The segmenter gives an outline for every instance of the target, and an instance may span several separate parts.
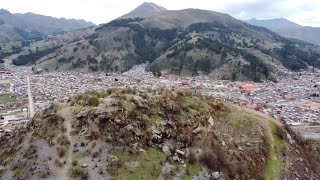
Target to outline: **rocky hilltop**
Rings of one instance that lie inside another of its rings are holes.
[[[68,103],[55,105],[37,114],[27,128],[19,130],[11,137],[3,137],[0,141],[0,176],[4,179],[148,179],[251,179],[320,179],[320,164],[319,157],[314,154],[307,144],[303,144],[277,122],[271,118],[227,103],[223,103],[209,97],[193,94],[189,92],[178,92],[167,90],[110,89],[104,92],[89,92],[69,99]]]

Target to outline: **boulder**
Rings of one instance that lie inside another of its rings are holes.
[[[214,119],[210,116],[209,120],[207,121],[209,122],[211,127],[214,127]]]
[[[170,148],[166,145],[162,147],[162,150],[165,154],[170,156],[171,154]]]
[[[178,154],[182,156],[185,156],[185,152],[182,151],[177,149],[176,152]]]
[[[290,134],[287,134],[288,143],[291,145],[294,144],[294,140],[292,138]]]
[[[212,172],[211,175],[213,179],[219,179],[220,178],[220,174],[217,170],[216,172]]]
[[[202,132],[203,130],[203,128],[201,127],[197,127],[197,128],[193,130],[194,135],[195,134],[198,134]]]
[[[88,164],[82,164],[81,168],[82,167],[83,168],[87,168],[88,166]]]
[[[173,161],[178,162],[180,160],[178,156],[174,155],[176,156],[173,156]]]

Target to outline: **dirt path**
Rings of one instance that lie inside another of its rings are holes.
[[[59,169],[57,176],[56,174],[56,179],[59,180],[65,180],[69,179],[68,170],[69,170],[71,166],[72,156],[71,158],[72,152],[72,148],[74,145],[74,141],[71,135],[72,130],[71,123],[72,118],[71,113],[69,108],[62,108],[59,112],[60,115],[65,118],[65,120],[64,124],[66,128],[66,130],[65,134],[67,137],[70,143],[70,144],[68,147],[68,149],[66,155],[66,163],[60,171]]]
[[[272,131],[272,123],[274,123],[279,126],[283,126],[283,124],[275,119],[264,113],[249,109],[244,108],[245,111],[250,113],[258,117],[259,117],[260,121],[259,122],[260,126],[264,129],[266,134],[264,135],[268,136],[269,140],[270,150],[270,158],[271,162],[269,162],[268,163],[268,167],[269,165],[269,163],[273,164],[271,165],[270,166],[275,166],[274,164],[281,161],[275,152],[275,142],[274,135]],[[271,179],[279,179],[278,174],[279,176],[280,171],[279,170],[281,169],[274,169],[270,168],[268,172],[273,174],[269,174],[269,176],[264,178]]]

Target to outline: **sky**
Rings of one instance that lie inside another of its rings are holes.
[[[169,10],[176,10],[188,8],[196,8],[210,10],[227,13],[238,19],[246,20],[252,18],[263,19],[267,19],[283,17],[299,24],[306,26],[320,27],[320,0],[151,0],[151,2],[164,7]],[[6,9],[13,13],[22,13],[31,12],[43,15],[68,18],[81,19],[92,22],[96,24],[106,23],[132,10],[144,2],[146,0],[0,0],[0,8]]]

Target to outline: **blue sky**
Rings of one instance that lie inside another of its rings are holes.
[[[171,10],[175,10],[189,8],[196,8],[217,11],[229,14],[238,19],[249,19],[254,17],[260,19],[266,19],[283,17],[302,25],[320,27],[320,0],[237,0],[153,0],[152,2]],[[122,15],[130,11],[145,1],[143,0],[0,0],[0,7],[8,10],[14,13],[22,13],[29,12],[56,17],[60,17],[82,19],[96,23],[96,24],[105,23]]]

